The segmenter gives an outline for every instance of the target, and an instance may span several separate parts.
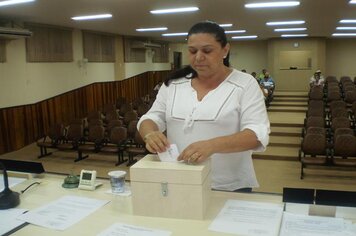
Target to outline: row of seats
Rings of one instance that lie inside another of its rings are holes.
[[[51,126],[48,132],[38,139],[37,145],[40,149],[40,153],[39,158],[47,156],[51,154],[47,149],[55,149],[61,151],[72,151],[77,152],[77,157],[74,161],[79,161],[88,158],[88,153],[102,153],[117,154],[117,158],[116,166],[128,161],[127,166],[131,165],[137,161],[135,157],[139,155],[144,155],[148,153],[144,143],[136,127],[139,118],[149,110],[155,98],[156,92],[153,92],[145,97],[136,99],[131,102],[127,102],[126,99],[121,97],[116,100],[116,104],[105,104],[100,110],[90,111],[84,119],[75,119],[71,121],[69,125],[65,127],[63,124],[55,124]],[[124,158],[124,153],[128,155],[128,159]]]
[[[312,87],[309,92],[308,108],[304,122],[301,147],[299,151],[299,158],[301,162],[301,180],[304,176],[304,169],[309,165],[339,166],[356,168],[356,131],[355,127],[356,121],[356,101],[348,100],[342,95],[346,90],[345,84],[351,82],[352,86],[351,92],[356,94],[355,86],[352,82],[349,78],[342,78],[340,82],[328,79],[324,87]],[[338,98],[332,94],[338,93]]]

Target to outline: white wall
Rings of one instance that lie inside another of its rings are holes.
[[[262,69],[267,67],[267,41],[262,41],[255,40],[251,41],[230,41],[231,46],[230,51],[230,63],[232,67],[238,70],[246,69],[249,74],[253,72],[260,73]]]
[[[74,61],[67,63],[26,63],[25,40],[21,39],[9,41],[6,46],[7,61],[4,63],[0,63],[0,108],[35,103],[66,92],[95,82],[110,81],[114,81],[114,63],[88,63],[80,67],[77,61],[83,58],[81,34],[79,30],[73,32],[73,49]]]
[[[153,63],[152,60],[153,54],[151,50],[147,49],[146,52],[146,62],[138,63],[125,63],[125,78],[129,78],[142,73],[149,71],[154,71],[168,70],[172,69],[170,63]]]
[[[356,58],[356,39],[327,39],[326,42],[326,70],[325,75],[332,75],[337,76],[338,80],[343,75],[349,76],[353,79],[356,75],[356,68],[355,64]]]

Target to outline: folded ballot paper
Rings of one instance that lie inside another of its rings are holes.
[[[179,155],[178,149],[176,144],[171,144],[170,146],[165,152],[159,153],[158,154],[159,159],[163,162],[177,162],[177,159]]]

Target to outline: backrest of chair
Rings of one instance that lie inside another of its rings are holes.
[[[106,112],[105,118],[105,122],[108,123],[112,120],[117,120],[119,117],[118,113],[116,111],[115,109],[115,111],[111,111],[107,113]]]
[[[332,101],[329,105],[329,109],[332,110],[336,108],[342,107],[345,108],[347,107],[347,105],[344,101],[340,100],[335,100],[337,101]]]
[[[354,130],[350,128],[337,128],[334,132],[334,140],[336,140],[336,138],[339,134],[340,135],[346,134],[351,135],[353,136],[354,134]]]
[[[63,138],[64,134],[64,125],[62,124],[54,124],[49,127],[48,136],[49,137],[53,140],[57,140]]]
[[[125,103],[121,105],[119,111],[120,116],[124,116],[125,113],[129,111],[133,110],[133,108],[131,104],[129,103]]]
[[[309,95],[309,99],[312,100],[322,100],[324,96],[323,88],[321,87],[314,87],[310,90]]]
[[[324,102],[321,100],[310,100],[308,103],[308,108],[317,108],[324,109]]]
[[[337,100],[341,100],[341,96],[340,92],[335,90],[336,91],[332,90],[328,92],[327,97],[327,101],[330,102]]]
[[[336,76],[327,76],[325,80],[326,83],[333,82],[338,82]]]
[[[311,116],[307,118],[305,127],[307,128],[310,127],[325,127],[325,121],[324,117],[321,117]]]
[[[346,134],[342,134],[337,136],[334,145],[334,154],[335,156],[348,157],[355,157],[356,155],[356,138],[354,135]]]
[[[70,124],[67,131],[66,139],[72,141],[79,141],[83,136],[83,126],[82,124],[78,124],[74,123],[75,124]]]
[[[319,127],[310,127],[308,128],[307,129],[306,134],[320,134],[324,136],[325,138],[327,133],[325,128]]]
[[[309,107],[307,111],[307,117],[313,116],[318,117],[325,117],[325,112],[323,107]]]
[[[356,101],[356,92],[355,90],[351,91],[352,90],[345,92],[345,99],[344,97],[345,102],[349,103],[350,104],[351,104]]]
[[[120,109],[121,105],[127,102],[127,99],[124,97],[118,97],[116,100],[116,108],[119,109]]]
[[[137,115],[136,111],[130,110],[132,111],[129,111],[124,114],[124,118],[123,120],[125,125],[128,125],[131,121],[136,120],[138,120],[138,113]]]
[[[87,140],[93,142],[100,142],[104,140],[105,134],[105,128],[101,125],[95,125],[90,127],[89,126],[89,131],[88,135]]]
[[[313,133],[309,134],[307,133],[303,140],[302,145],[302,150],[305,154],[314,155],[324,155],[326,152],[326,140],[324,135]]]
[[[122,121],[118,119],[113,119],[115,120],[110,120],[107,126],[107,130],[110,131],[112,128],[116,127],[120,127],[124,124],[123,123]]]
[[[345,117],[337,117],[333,119],[331,125],[332,130],[334,131],[339,128],[349,128],[351,127],[351,123],[349,119]]]
[[[345,83],[347,81],[353,82],[352,81],[350,76],[341,76],[340,78],[340,82],[343,83]]]
[[[115,104],[106,104],[104,105],[102,110],[104,114],[106,114],[113,111],[116,111],[116,107]]]
[[[331,119],[333,119],[339,117],[344,117],[348,118],[349,114],[348,110],[344,107],[336,107],[338,108],[333,108],[335,109],[331,110]]]
[[[102,119],[101,118],[101,112],[99,111],[94,110],[96,111],[90,111],[87,115],[87,119],[88,123],[92,120]]]
[[[134,139],[135,135],[135,133],[137,130],[137,125],[138,121],[136,120],[134,120],[130,122],[127,128],[128,130],[127,129],[128,134],[128,138]]]
[[[116,144],[118,145],[122,143],[123,141],[127,139],[127,128],[123,127],[113,127],[110,133],[110,140],[109,138],[110,143]]]
[[[103,125],[103,120],[101,119],[91,119],[88,123],[88,127],[93,126],[99,125]]]
[[[150,106],[148,104],[144,103],[142,104],[140,104],[137,109],[138,116],[140,117],[145,114],[147,113],[147,112],[150,108]]]

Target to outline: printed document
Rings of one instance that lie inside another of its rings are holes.
[[[209,227],[209,230],[240,235],[257,236],[277,236],[279,231],[283,212],[283,205],[281,204],[266,203],[246,201],[236,200],[228,200],[218,215],[214,220]]]
[[[0,235],[4,235],[4,234],[16,229],[17,228],[24,226],[25,223],[26,225],[26,222],[22,220],[15,219],[26,211],[25,209],[12,208],[14,209],[0,210],[0,220],[1,218],[0,227]]]
[[[355,230],[353,233],[354,228],[349,220],[348,222],[342,218],[329,217],[300,215],[287,212],[284,212],[283,217],[282,225],[281,227],[280,236],[329,236],[342,236],[355,235]]]
[[[116,223],[112,225],[107,229],[97,235],[98,236],[170,236],[172,232],[162,230],[150,229],[151,228],[140,227],[132,225]]]
[[[105,200],[98,200],[89,198],[73,196],[65,196],[53,202],[46,205],[30,211],[16,218],[27,222],[44,227],[57,230],[64,230],[74,224],[78,222],[101,207],[109,202]]]

